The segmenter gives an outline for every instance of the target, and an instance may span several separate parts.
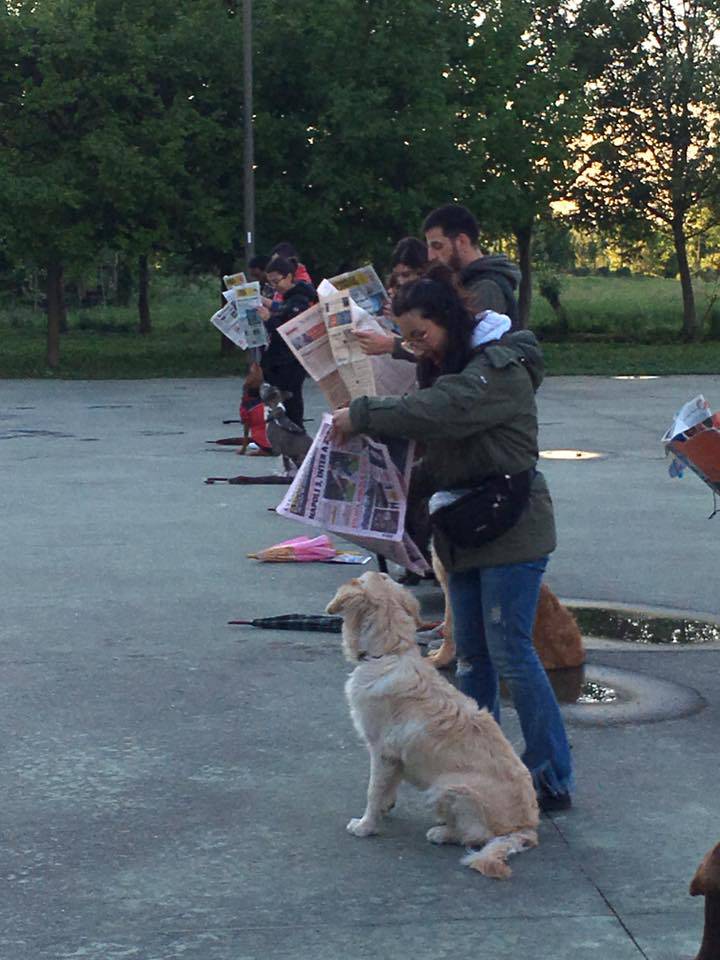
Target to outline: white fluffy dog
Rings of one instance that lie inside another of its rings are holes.
[[[414,597],[385,574],[370,572],[341,586],[326,611],[343,614],[343,648],[347,659],[358,664],[348,680],[345,689],[355,727],[366,742],[371,761],[366,810],[361,818],[349,820],[347,831],[362,838],[379,832],[382,817],[394,806],[397,787],[403,778],[423,791],[434,806],[439,823],[427,832],[428,841],[483,847],[466,855],[461,862],[492,878],[508,878],[512,872],[505,861],[509,855],[537,845],[538,807],[531,776],[490,714],[452,686],[422,657],[414,637],[420,609]]]

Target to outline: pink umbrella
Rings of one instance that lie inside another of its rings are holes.
[[[338,552],[326,534],[313,538],[302,536],[279,543],[253,554],[248,554],[248,557],[268,562],[300,562],[323,561],[336,556]]]

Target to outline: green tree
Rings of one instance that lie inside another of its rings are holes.
[[[587,106],[586,86],[600,61],[592,40],[597,15],[594,2],[569,3],[564,0],[494,0],[490,3],[472,4],[478,17],[475,33],[456,77],[462,92],[462,124],[460,144],[472,171],[472,188],[465,196],[486,234],[514,234],[522,276],[519,300],[520,323],[527,326],[532,294],[532,241],[537,225],[551,218],[551,203],[565,198],[576,175],[573,165],[573,146],[583,126]]]
[[[720,85],[720,50],[717,42],[720,14],[716,0],[623,0],[613,7],[612,55],[597,89],[597,103],[587,135],[583,173],[577,184],[577,200],[584,219],[601,227],[613,224],[624,226],[640,223],[664,229],[673,241],[682,288],[683,306],[682,336],[689,340],[699,337],[700,325],[697,318],[687,245],[694,232],[693,217],[717,194]],[[704,223],[702,229],[707,231],[713,224]]]
[[[462,183],[462,159],[456,147],[455,89],[447,71],[467,49],[467,23],[454,4],[432,0],[416,0],[403,4],[382,0],[307,0],[289,6],[276,0],[261,0],[256,6],[259,25],[257,63],[258,233],[264,248],[281,239],[294,240],[307,260],[325,274],[370,258],[383,260],[399,237],[417,232],[427,210],[457,193]]]
[[[0,205],[3,221],[2,241],[11,258],[28,259],[44,267],[48,278],[48,364],[58,365],[63,270],[92,262],[100,247],[111,247],[143,264],[153,251],[182,246],[190,253],[204,244],[229,247],[237,214],[230,189],[219,196],[216,187],[238,163],[232,155],[239,141],[233,118],[238,111],[231,96],[236,68],[232,23],[226,5],[215,0],[198,0],[188,10],[164,0],[148,5],[135,0],[18,0],[11,10],[3,6],[0,51]],[[141,295],[141,330],[150,329],[146,299]]]

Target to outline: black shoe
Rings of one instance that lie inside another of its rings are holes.
[[[557,812],[571,809],[572,805],[572,799],[569,793],[553,794],[548,792],[544,792],[538,795],[538,802],[540,809],[544,812]]]
[[[408,586],[416,585],[420,583],[421,577],[417,574],[407,569],[404,574],[398,578],[398,583]]]

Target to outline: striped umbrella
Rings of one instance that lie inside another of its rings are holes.
[[[227,622],[233,625],[249,625],[265,629],[293,630],[313,632],[340,633],[342,626],[342,618],[338,616],[325,615],[287,614],[270,617],[250,619],[238,619]]]

